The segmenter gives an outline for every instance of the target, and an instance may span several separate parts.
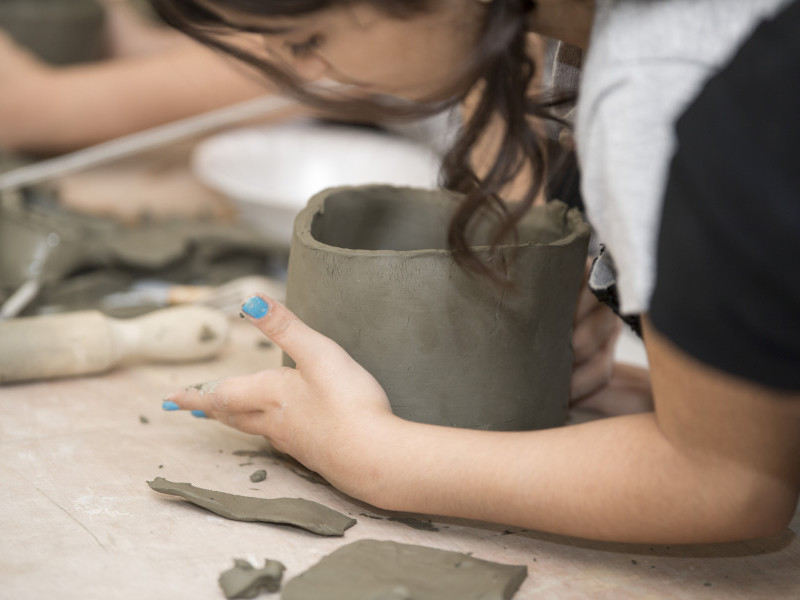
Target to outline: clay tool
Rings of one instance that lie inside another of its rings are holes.
[[[52,315],[19,318],[0,322],[0,383],[16,382],[101,373],[121,364],[137,361],[188,362],[212,358],[222,350],[228,339],[229,322],[226,316],[218,310],[200,306],[181,306],[157,310],[143,316],[132,319],[115,319],[96,311],[82,311]]]
[[[0,175],[0,191],[15,189],[47,181],[178,141],[184,140],[222,128],[255,119],[262,119],[297,105],[296,101],[287,97],[267,95],[210,111],[130,134],[66,154],[14,169]],[[344,91],[352,87],[328,80],[323,80],[313,85],[323,91],[333,92]]]
[[[230,317],[238,316],[242,303],[256,292],[265,293],[279,301],[283,301],[285,294],[285,283],[275,279],[259,275],[238,277],[218,286],[194,285],[179,285],[167,281],[146,279],[135,282],[129,290],[110,294],[101,301],[101,308],[109,311],[146,306],[168,306],[188,304],[195,304],[218,309]]]
[[[265,96],[169,123],[131,134],[66,154],[14,169],[0,175],[0,191],[28,186],[80,171],[148,150],[250,119],[265,117],[294,105],[295,101],[277,96]]]

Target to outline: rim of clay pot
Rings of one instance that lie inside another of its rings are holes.
[[[431,248],[407,250],[380,249],[376,250],[349,248],[327,244],[316,239],[311,233],[314,214],[325,212],[325,200],[337,193],[352,190],[363,192],[370,189],[383,190],[408,190],[434,196],[448,196],[455,197],[460,194],[441,189],[419,188],[374,184],[359,186],[342,186],[325,189],[314,195],[297,215],[294,225],[294,236],[305,247],[334,254],[342,254],[368,257],[401,256],[452,255],[452,251],[446,248]],[[523,220],[529,219],[534,211],[562,212],[564,221],[563,228],[566,232],[563,236],[549,242],[536,242],[532,241],[516,244],[500,244],[494,249],[521,248],[536,246],[566,246],[581,238],[590,234],[591,229],[578,208],[570,207],[560,200],[553,200],[544,205],[532,207]],[[476,245],[471,247],[478,253],[489,253],[492,248],[488,245]]]

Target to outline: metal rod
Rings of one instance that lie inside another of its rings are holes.
[[[41,283],[37,278],[32,278],[25,281],[0,307],[0,321],[10,319],[15,317],[26,308],[31,301],[38,293],[41,288]]]
[[[61,176],[73,173],[160,146],[252,118],[263,117],[297,104],[292,100],[277,96],[265,96],[176,121],[118,138],[67,154],[14,169],[0,175],[0,191],[17,188],[42,182]]]

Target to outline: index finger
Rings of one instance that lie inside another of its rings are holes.
[[[306,325],[292,312],[282,304],[263,294],[255,294],[242,305],[242,312],[256,327],[293,359],[299,369],[310,368],[320,363],[321,358],[330,359],[338,356],[345,351],[335,342]]]

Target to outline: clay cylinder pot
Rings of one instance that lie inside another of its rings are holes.
[[[28,49],[48,63],[62,65],[90,61],[101,57],[104,42],[105,12],[98,0],[0,0],[0,27],[12,37],[16,43]]]
[[[308,325],[336,341],[384,387],[396,415],[413,421],[450,426],[497,430],[528,430],[562,425],[566,417],[572,364],[571,327],[586,259],[589,229],[579,212],[557,201],[531,211],[520,228],[517,243],[501,247],[494,259],[506,262],[516,288],[503,290],[457,266],[446,246],[447,227],[457,199],[453,194],[439,191],[381,186],[330,188],[313,197],[295,219],[288,271],[287,306]],[[475,243],[478,254],[487,255],[490,249]]]

